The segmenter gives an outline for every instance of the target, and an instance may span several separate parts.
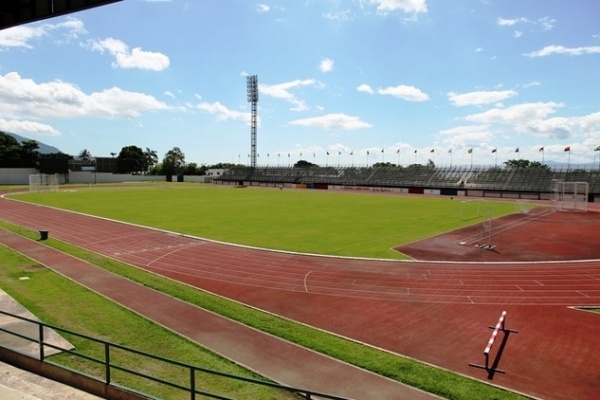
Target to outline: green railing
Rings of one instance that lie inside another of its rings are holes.
[[[313,399],[313,396],[321,399],[338,400],[349,400],[345,398],[304,389],[234,375],[200,367],[180,362],[140,351],[124,346],[95,338],[56,326],[23,317],[0,310],[1,314],[29,323],[37,327],[38,338],[33,338],[0,326],[0,331],[28,341],[38,343],[39,360],[63,368],[63,366],[47,359],[46,348],[51,348],[98,365],[103,371],[103,378],[91,376],[88,372],[78,371],[69,366],[68,370],[116,387],[124,388],[115,382],[112,376],[114,372],[118,371],[136,376],[153,382],[189,393],[190,399],[195,400],[197,395],[215,399],[230,400],[234,399],[202,390],[197,381],[197,374],[202,373],[252,385],[265,386],[297,394],[306,399]],[[183,384],[161,378],[118,364],[111,359],[116,352],[121,352],[119,359],[125,356],[146,358],[157,363],[164,363],[187,370],[188,377],[187,384]],[[46,328],[95,343],[103,347],[103,359],[80,353],[75,350],[64,348],[48,342],[43,328]],[[0,347],[6,347],[1,342]],[[143,395],[152,397],[149,393]]]

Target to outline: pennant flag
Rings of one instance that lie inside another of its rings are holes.
[[[396,153],[398,154],[400,151],[400,149],[397,149]],[[600,149],[600,146],[599,147]]]
[[[599,146],[595,148],[594,151],[600,151],[600,146]]]
[[[542,152],[544,151],[544,147],[540,147],[539,151]]]
[[[367,149],[367,155],[369,155],[369,151]]]
[[[327,156],[329,156],[329,152],[327,150]]]
[[[288,153],[288,157],[290,157],[290,153]]]
[[[435,149],[431,149],[430,152],[430,153],[434,153],[435,151]]]
[[[280,157],[280,153],[278,153],[278,157]]]
[[[351,151],[350,153],[351,157],[353,155],[353,151]]]
[[[467,153],[472,154],[473,150],[472,148],[467,151],[469,152]]]
[[[414,153],[417,154],[417,150],[415,148]]]
[[[570,152],[571,149],[570,146],[568,146],[564,148],[564,152]]]
[[[381,153],[384,153],[384,149],[382,147]]]
[[[516,148],[515,151],[517,154],[519,152],[519,148]]]
[[[451,155],[452,151],[452,149],[451,147],[448,151],[448,153],[450,153]]]
[[[302,152],[301,153],[300,151],[299,156],[302,157]]]
[[[497,148],[494,148],[492,151],[492,153],[496,153],[497,152]]]
[[[338,155],[341,155],[341,151],[338,151]]]

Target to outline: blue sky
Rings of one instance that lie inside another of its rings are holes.
[[[592,164],[600,162],[600,118],[600,3],[595,0],[311,0],[297,1],[187,0],[126,0],[115,4],[0,31],[0,129],[36,139],[74,155],[87,148],[94,156],[107,156],[130,144],[158,151],[159,158],[176,145],[185,153],[187,163],[210,164],[221,162],[249,163],[250,148],[250,109],[246,93],[246,75],[259,75],[257,164],[285,165],[303,159],[320,164],[425,163],[431,158],[436,164],[497,164],[512,158]]]

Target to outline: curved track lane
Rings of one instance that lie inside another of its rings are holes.
[[[259,308],[360,341],[538,397],[552,399],[594,399],[600,391],[600,361],[596,355],[599,351],[600,316],[569,307],[600,305],[600,261],[540,263],[477,263],[405,262],[349,259],[302,255],[258,250],[201,240],[97,218],[1,199],[0,218],[31,229],[48,229],[53,236],[148,270]],[[520,331],[509,336],[498,366],[508,372],[489,377],[485,371],[468,367],[469,362],[483,363],[483,350],[490,335],[489,325],[494,325],[502,310],[508,311],[506,327]]]

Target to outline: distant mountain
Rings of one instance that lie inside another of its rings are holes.
[[[47,145],[37,140],[35,140],[38,144],[39,148],[38,150],[40,154],[45,154],[62,153],[62,151],[55,147]],[[20,143],[23,143],[24,141],[33,140],[35,139],[32,139],[26,138],[16,134],[4,131],[2,132],[13,137]]]

